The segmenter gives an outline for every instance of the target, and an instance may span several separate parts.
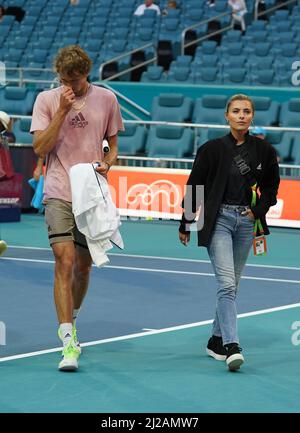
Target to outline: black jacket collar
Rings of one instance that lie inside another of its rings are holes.
[[[236,145],[237,141],[235,137],[233,136],[231,132],[230,131],[228,135],[227,135],[230,140],[232,144]],[[249,133],[249,130],[248,130],[244,137],[245,137],[245,142],[247,142],[248,144],[250,135]]]

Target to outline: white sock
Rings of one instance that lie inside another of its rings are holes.
[[[72,323],[64,323],[60,324],[60,334],[62,338],[64,347],[69,343],[72,337]]]
[[[80,311],[80,308],[76,309],[73,309],[73,325],[77,324],[76,323],[76,320]]]

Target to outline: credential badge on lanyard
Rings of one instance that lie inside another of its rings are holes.
[[[264,235],[264,232],[260,219],[256,219],[254,224],[253,239],[253,247],[254,255],[257,256],[262,255],[266,255],[267,251],[266,239]],[[256,190],[257,184],[256,184],[251,187],[252,189],[252,200],[251,207],[254,207],[256,203],[256,197],[257,193]]]

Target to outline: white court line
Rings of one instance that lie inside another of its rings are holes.
[[[213,323],[213,319],[188,324],[175,326],[156,330],[151,330],[144,332],[109,338],[101,340],[98,340],[81,344],[82,347],[86,347],[110,343],[112,342],[128,340],[147,336],[151,335],[155,335],[186,329],[203,326]],[[281,311],[289,309],[296,308],[300,307],[300,303],[296,303],[283,306],[260,310],[255,311],[246,313],[239,314],[237,317],[242,318],[265,314]],[[61,347],[55,348],[11,356],[0,358],[0,362],[4,362],[21,359],[42,355],[62,351]]]
[[[119,269],[137,271],[173,274],[189,275],[200,276],[204,276],[213,277],[216,275],[213,273],[206,273],[186,271],[181,271],[160,269],[150,268],[132,267],[124,266],[106,265],[105,268],[115,269]],[[278,282],[296,284],[300,284],[300,280],[281,279],[262,277],[246,276],[242,276],[241,279],[256,280],[263,281]],[[21,261],[30,262],[43,263],[54,264],[54,261],[46,260],[27,259],[23,258],[2,257],[1,260],[6,260]],[[94,264],[93,267],[97,267]]]
[[[209,264],[212,263],[208,260],[200,259],[188,259],[182,258],[164,257],[156,256],[136,255],[132,254],[112,253],[108,253],[108,256],[116,256],[133,258],[152,259],[162,260],[177,261],[201,263],[205,263]],[[253,267],[270,268],[279,269],[296,270],[300,270],[300,267],[291,267],[275,265],[250,264],[246,264],[246,266]],[[52,251],[52,249],[48,247],[49,248],[36,247],[18,246],[10,245],[12,248],[21,249],[39,250]]]

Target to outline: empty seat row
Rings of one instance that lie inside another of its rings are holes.
[[[153,98],[151,112],[152,120],[162,121],[185,122],[191,121],[197,123],[225,124],[224,112],[225,113],[228,96],[224,95],[205,95],[195,100],[178,93],[164,93]],[[300,98],[292,98],[288,101],[281,103],[273,100],[269,97],[254,96],[253,98],[255,109],[255,121],[257,125],[264,126],[269,126],[276,125],[290,127],[300,127]]]

